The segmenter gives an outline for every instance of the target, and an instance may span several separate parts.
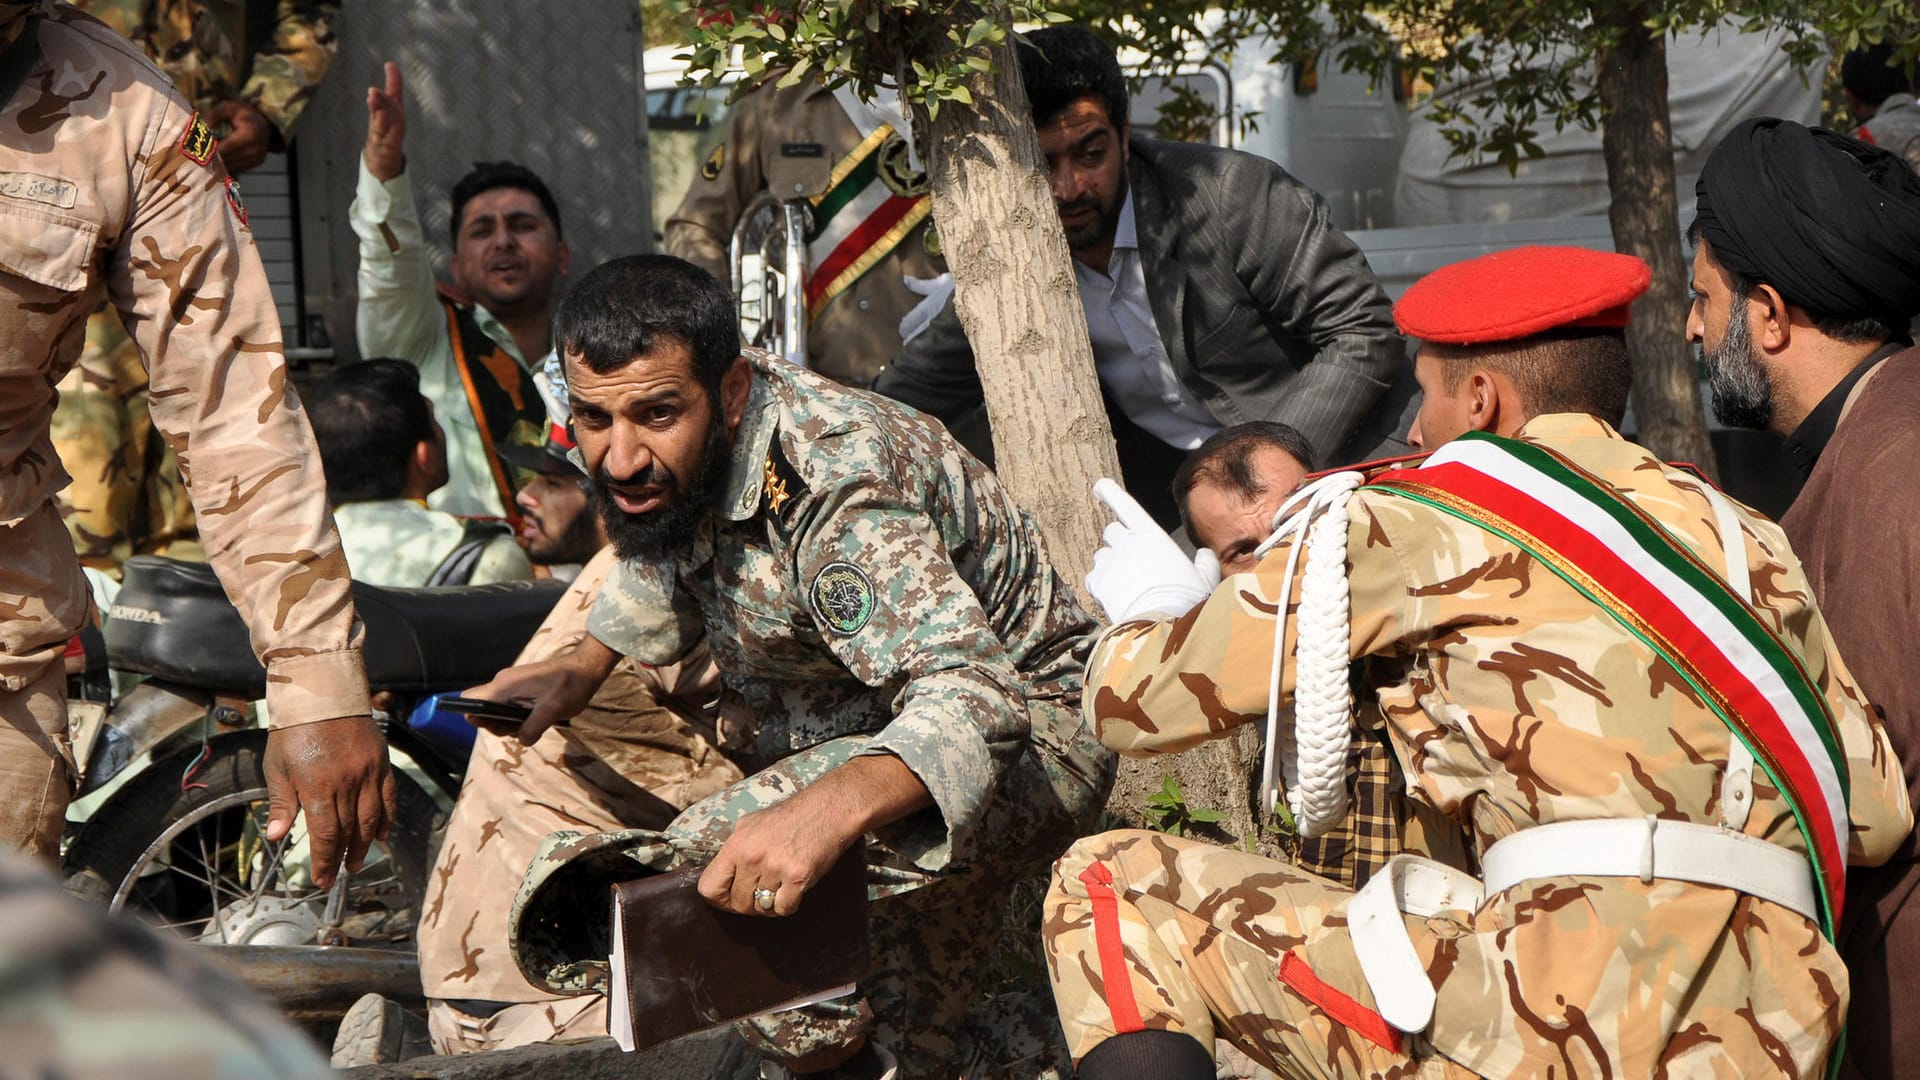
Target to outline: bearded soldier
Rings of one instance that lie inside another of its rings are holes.
[[[728,291],[700,269],[668,256],[617,259],[586,276],[563,302],[556,322],[578,448],[621,564],[600,594],[582,642],[548,661],[508,669],[472,695],[531,705],[519,742],[536,746],[551,725],[579,711],[623,657],[650,667],[684,660],[704,640],[721,675],[719,747],[753,775],[684,809],[664,828],[550,836],[515,900],[512,950],[463,941],[472,968],[514,956],[523,975],[513,1002],[601,990],[606,949],[579,932],[605,920],[608,879],[705,864],[699,890],[712,904],[743,914],[784,917],[843,853],[859,845],[871,869],[874,969],[860,984],[866,1000],[838,1001],[752,1020],[748,1036],[777,1061],[770,1076],[838,1069],[837,1077],[952,1077],[960,1071],[963,1029],[1013,880],[1046,864],[1099,813],[1114,765],[1078,716],[1081,662],[1094,622],[1052,566],[1038,529],[985,468],[930,419],[758,352],[742,355]],[[471,777],[463,801],[511,786],[531,792],[529,754],[512,775]],[[446,997],[463,994],[448,965],[423,972]],[[498,1002],[450,1002],[464,1012],[498,1013]],[[505,993],[506,983],[490,973],[474,980]],[[464,864],[446,890],[475,878]]]
[[[1812,1075],[1828,1057],[1845,1015],[1848,975],[1832,942],[1848,863],[1886,860],[1912,825],[1900,764],[1832,644],[1801,569],[1778,527],[1615,433],[1630,381],[1621,327],[1651,274],[1637,258],[1539,247],[1499,253],[1443,269],[1412,287],[1395,310],[1400,328],[1423,342],[1415,370],[1425,398],[1411,437],[1425,461],[1327,477],[1312,486],[1255,568],[1207,590],[1191,565],[1125,498],[1088,585],[1117,622],[1089,659],[1087,710],[1105,744],[1131,754],[1175,751],[1266,716],[1276,761],[1267,786],[1311,833],[1338,814],[1348,728],[1348,662],[1358,660],[1415,796],[1468,829],[1481,876],[1401,855],[1356,893],[1281,863],[1156,833],[1113,832],[1077,843],[1057,865],[1044,922],[1058,1008],[1081,1077],[1213,1077],[1207,1048],[1218,1034],[1284,1076]]]

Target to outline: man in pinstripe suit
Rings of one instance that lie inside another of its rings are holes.
[[[1223,426],[1258,419],[1288,424],[1307,436],[1316,467],[1402,451],[1411,385],[1389,388],[1406,365],[1385,297],[1357,246],[1332,223],[1324,200],[1268,159],[1208,146],[1129,137],[1127,88],[1113,51],[1080,26],[1035,31],[1021,50],[1023,75],[1069,246],[1128,489],[1168,528],[1179,522],[1168,484],[1184,455]],[[991,461],[979,380],[958,317],[950,306],[882,372],[875,388],[941,418],[973,452]]]

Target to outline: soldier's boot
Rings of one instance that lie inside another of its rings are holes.
[[[330,1063],[335,1068],[398,1062],[431,1054],[432,1049],[426,1020],[406,1011],[398,1004],[376,993],[367,993],[356,1001],[343,1018],[333,1044]]]
[[[1082,1058],[1077,1074],[1080,1080],[1129,1080],[1140,1077],[1154,1077],[1160,1080],[1215,1080],[1216,1068],[1206,1049],[1198,1040],[1182,1032],[1148,1029],[1116,1035],[1098,1044]]]
[[[868,1042],[848,1060],[835,1067],[820,1072],[796,1073],[774,1061],[762,1061],[759,1073],[760,1080],[806,1080],[811,1077],[817,1080],[894,1080],[899,1070],[895,1058],[886,1050]]]

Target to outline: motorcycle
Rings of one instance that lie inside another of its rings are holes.
[[[249,962],[275,965],[283,1005],[297,1006],[303,993],[319,1015],[373,986],[365,978],[419,982],[410,968],[412,938],[446,813],[458,791],[473,729],[434,708],[436,697],[486,681],[513,660],[565,590],[565,582],[546,581],[430,589],[384,588],[355,581],[352,594],[366,630],[364,655],[376,718],[395,756],[399,811],[386,842],[374,845],[361,872],[341,875],[331,891],[315,888],[306,864],[304,823],[280,841],[266,840],[267,792],[262,764],[268,732],[257,726],[267,675],[253,655],[247,629],[208,566],[150,556],[130,558],[103,631],[104,656],[69,657],[72,734],[84,823],[71,829],[62,862],[70,891],[134,912],[203,944],[252,947]],[[145,677],[125,693],[103,701],[101,667]],[[331,979],[320,977],[295,949],[346,945],[356,956],[329,950]],[[407,949],[407,964],[366,953]],[[282,947],[264,962],[260,947]]]

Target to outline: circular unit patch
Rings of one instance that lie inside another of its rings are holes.
[[[843,636],[852,635],[864,627],[874,611],[875,599],[871,581],[863,571],[847,562],[837,561],[826,566],[817,574],[808,592],[809,601],[816,618],[821,625]]]

